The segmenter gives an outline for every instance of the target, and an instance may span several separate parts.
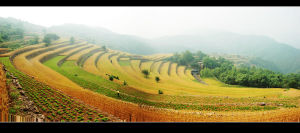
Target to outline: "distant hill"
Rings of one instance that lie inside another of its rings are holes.
[[[45,29],[47,28],[39,25],[36,25],[28,22],[13,18],[9,17],[8,18],[4,18],[0,17],[0,26],[5,26],[9,25],[15,28],[19,28],[23,30],[24,30],[25,35],[37,34],[40,35],[42,34],[44,29]]]
[[[32,24],[27,22],[12,18],[1,18],[0,16],[0,48],[6,48],[8,49],[7,52],[10,51],[23,47],[28,45],[37,44],[39,39],[38,37],[40,37],[40,40],[43,33],[43,29],[45,29],[45,27],[40,26]]]
[[[53,26],[47,29],[47,32],[52,32],[56,33],[60,35],[69,36],[73,36],[76,38],[80,38],[86,40],[88,40],[93,43],[107,46],[107,47],[112,49],[119,50],[135,54],[140,54],[144,55],[151,54],[155,53],[154,48],[153,48],[146,42],[141,38],[135,36],[118,34],[103,28],[95,27],[91,27],[83,25],[77,24],[65,24],[63,25]]]
[[[264,66],[271,68],[275,71],[279,71],[275,69],[277,69],[281,72],[285,73],[296,72],[300,70],[300,50],[290,46],[286,44],[277,42],[271,38],[263,36],[251,35],[244,35],[228,32],[211,32],[206,34],[202,33],[185,35],[167,36],[151,40],[151,44],[160,52],[166,52],[171,53],[180,51],[189,50],[193,52],[200,50],[206,53],[233,54],[245,56],[258,57],[271,63],[265,62]],[[275,67],[271,64],[276,65]]]
[[[221,54],[210,54],[210,56],[217,57],[221,57],[231,61],[237,66],[245,66],[243,65],[250,66],[254,66],[271,70],[275,71],[280,72],[280,69],[272,62],[265,60],[262,59],[258,57],[241,56],[239,55],[222,54]]]
[[[147,55],[157,53],[169,53],[180,52],[186,50],[190,50],[191,52],[195,52],[199,50],[209,54],[213,53],[222,54],[229,54],[253,57],[248,62],[251,64],[258,64],[263,67],[276,71],[279,71],[285,73],[300,72],[300,50],[283,43],[278,42],[271,38],[265,36],[251,35],[243,35],[235,33],[221,31],[214,31],[206,32],[199,30],[196,32],[184,33],[183,35],[167,36],[149,40],[135,36],[115,33],[104,28],[93,27],[77,24],[67,24],[55,26],[48,28],[12,18],[0,18],[0,27],[2,44],[6,41],[11,41],[15,39],[6,39],[4,33],[15,33],[21,29],[24,31],[24,36],[40,35],[41,38],[46,33],[55,33],[61,36],[69,37],[73,36],[76,38],[83,39],[95,44],[104,45],[112,49],[119,50],[135,54]],[[14,37],[18,40],[18,33]],[[12,29],[9,31],[5,30],[7,29]]]

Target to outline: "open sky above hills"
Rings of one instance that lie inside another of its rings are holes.
[[[264,35],[271,37],[280,42],[286,43],[296,48],[300,49],[300,30],[299,26],[300,22],[300,7],[0,7],[0,17],[12,17],[36,24],[48,27],[61,24],[68,23],[83,24],[91,26],[107,28],[108,29],[118,33],[125,34],[134,35],[146,38],[154,38],[171,35],[192,33],[209,29],[222,30],[244,34]]]

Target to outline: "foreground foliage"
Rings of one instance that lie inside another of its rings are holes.
[[[10,73],[17,77],[21,85],[25,91],[27,96],[29,96],[34,102],[34,104],[38,106],[40,111],[44,114],[48,122],[49,121],[76,121],[80,122],[83,121],[91,121],[100,122],[105,116],[98,111],[79,102],[60,92],[49,87],[42,83],[38,82],[32,78],[20,72],[16,69],[14,67],[10,62],[9,57],[1,57],[0,62],[4,64]],[[107,117],[104,121],[110,120]]]

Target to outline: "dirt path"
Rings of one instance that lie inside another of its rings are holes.
[[[201,78],[196,75],[194,73],[192,76],[198,81],[203,84],[208,85],[207,83],[200,79]]]

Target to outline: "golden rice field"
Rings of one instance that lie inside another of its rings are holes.
[[[5,55],[14,57],[12,60],[15,67],[22,72],[32,77],[36,80],[46,84],[53,88],[58,90],[65,94],[86,104],[113,115],[125,121],[158,122],[291,122],[289,121],[299,122],[300,114],[299,102],[300,98],[300,91],[295,89],[269,88],[253,88],[238,86],[227,85],[212,78],[201,79],[208,84],[203,84],[199,82],[191,75],[191,71],[184,66],[180,66],[174,63],[161,60],[172,55],[168,54],[161,54],[139,57],[120,51],[109,49],[105,51],[101,50],[88,56],[82,67],[77,65],[76,62],[79,58],[100,47],[95,45],[84,42],[78,42],[73,45],[67,45],[68,42],[64,40],[59,40],[61,43],[47,47],[40,47],[44,44],[29,46],[15,51]],[[145,78],[141,71],[146,69],[150,71],[149,77]],[[110,81],[108,75],[118,76],[119,80]],[[121,98],[115,97],[118,90],[121,94]],[[56,64],[64,58],[62,66]],[[265,102],[266,106],[262,107],[257,104]],[[25,52],[16,55],[15,52],[25,50]],[[160,78],[159,82],[154,81],[156,76]],[[158,94],[158,90],[162,90],[164,94]],[[128,85],[123,85],[125,80]]]

